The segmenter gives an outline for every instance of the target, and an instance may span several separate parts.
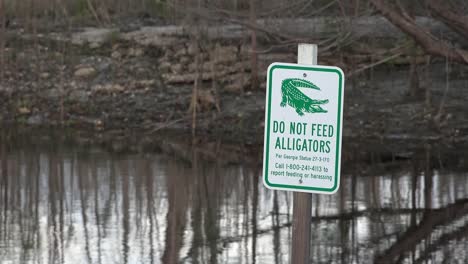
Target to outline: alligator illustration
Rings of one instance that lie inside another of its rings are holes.
[[[282,95],[281,107],[285,107],[287,104],[296,109],[296,111],[300,116],[304,116],[304,112],[311,113],[325,113],[328,111],[324,109],[319,105],[327,104],[330,100],[318,100],[312,99],[299,90],[299,88],[306,88],[311,89],[320,90],[320,88],[309,81],[297,78],[289,78],[282,81],[282,85],[281,89]]]

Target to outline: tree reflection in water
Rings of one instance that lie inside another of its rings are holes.
[[[188,148],[187,155],[156,153],[112,154],[98,149],[64,145],[44,146],[14,145],[10,142],[0,144],[0,258],[4,263],[288,263],[291,235],[291,194],[264,188],[261,181],[261,162],[256,158],[244,157],[243,161],[227,163],[220,151],[209,158],[199,153],[196,148]],[[435,149],[428,147],[411,159],[387,159],[378,154],[366,154],[368,158],[356,157],[348,153],[340,191],[334,196],[313,196],[311,258],[314,262],[353,263],[424,263],[429,260],[434,263],[461,263],[468,259],[466,251],[468,228],[468,170],[461,161],[436,160]]]

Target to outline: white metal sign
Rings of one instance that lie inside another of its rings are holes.
[[[334,193],[339,189],[340,175],[342,121],[344,86],[344,75],[341,69],[327,66],[274,63],[268,68],[265,119],[264,163],[263,172],[264,183],[268,188],[275,189],[314,193]]]

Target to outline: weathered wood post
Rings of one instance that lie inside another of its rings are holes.
[[[291,263],[298,264],[302,264],[309,263],[310,259],[311,222],[312,196],[310,193],[294,192],[293,197],[293,207],[292,242]],[[313,65],[317,64],[317,55],[318,47],[314,44],[299,44],[298,49],[298,64],[304,64]]]

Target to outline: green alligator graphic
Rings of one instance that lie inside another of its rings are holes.
[[[311,99],[298,89],[301,88],[308,88],[317,90],[321,89],[309,81],[303,79],[295,78],[289,78],[282,81],[282,85],[281,89],[282,95],[281,107],[285,107],[287,104],[296,109],[296,111],[300,116],[304,116],[304,112],[311,113],[327,113],[327,110],[324,109],[319,105],[326,104],[330,101],[328,100],[319,100]]]

